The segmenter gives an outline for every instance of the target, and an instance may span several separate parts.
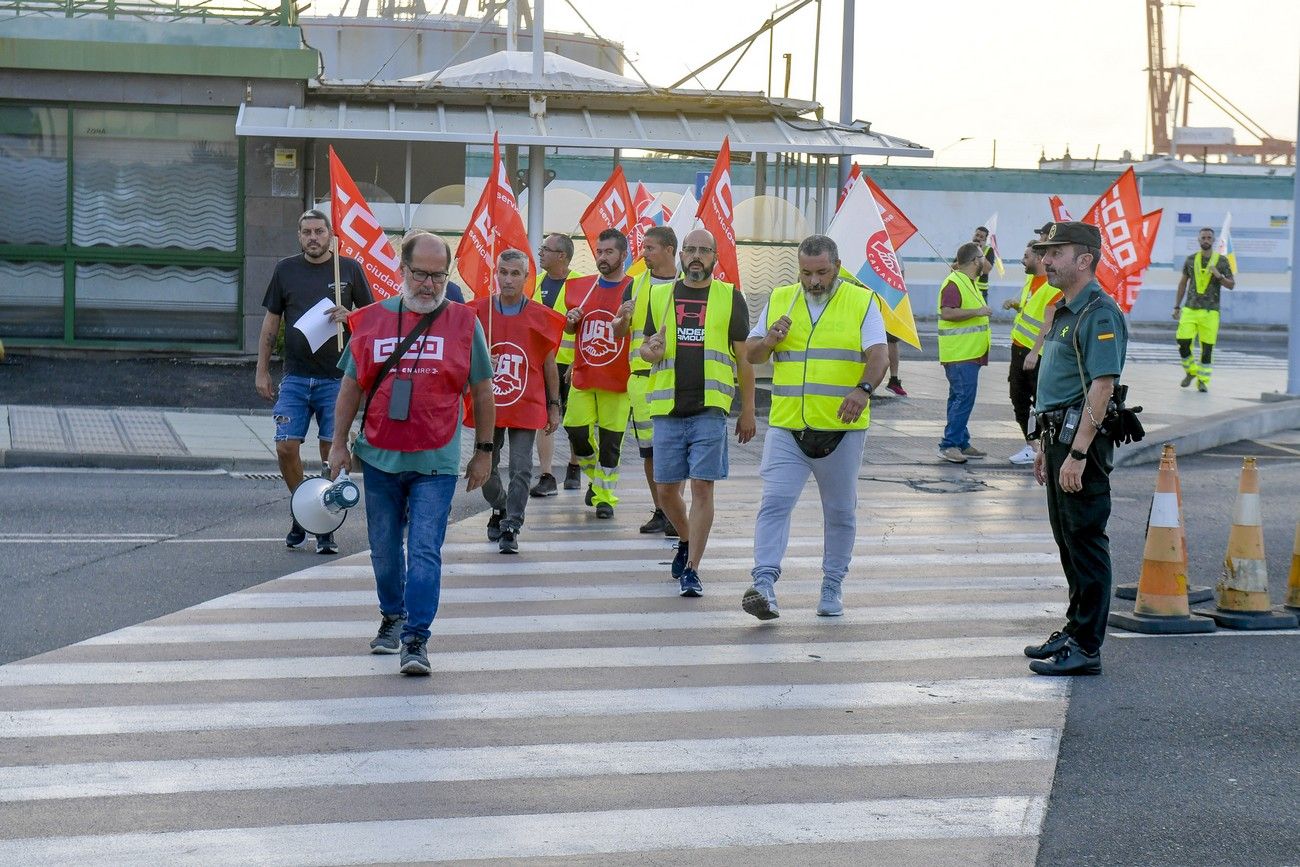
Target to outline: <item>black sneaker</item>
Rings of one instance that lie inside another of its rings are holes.
[[[558,494],[557,480],[551,473],[542,473],[539,478],[537,483],[530,491],[530,497],[540,498],[554,496]]]
[[[400,615],[393,616],[383,615],[376,637],[369,644],[372,654],[395,654],[399,652],[400,646],[399,638],[401,629],[404,622],[404,617]]]
[[[702,584],[695,570],[687,567],[679,578],[679,595],[683,597],[693,598],[703,596],[703,591]]]
[[[300,526],[296,520],[293,520],[291,527],[285,538],[285,543],[288,548],[299,548],[305,543],[307,534],[304,528]]]
[[[563,485],[564,490],[578,490],[580,486],[580,467],[575,464],[567,464],[566,473]]]
[[[332,532],[316,536],[316,553],[323,555],[333,555],[338,553],[339,549]]]
[[[596,517],[599,519],[612,519],[614,515],[614,511],[613,506],[607,503],[601,503],[596,505]]]
[[[1189,387],[1196,378],[1194,374],[1188,372],[1180,382],[1180,387],[1185,388]]]
[[[505,516],[506,512],[493,509],[491,513],[487,526],[487,539],[492,542],[497,542],[500,538],[502,533],[501,528],[501,523]]]
[[[1203,393],[1208,393],[1208,387],[1206,381],[1197,381],[1197,388],[1198,392]]]
[[[1097,675],[1101,673],[1101,662],[1099,652],[1089,654],[1071,639],[1048,660],[1036,660],[1029,663],[1030,670],[1040,675],[1055,676]]]
[[[591,507],[594,503],[594,491],[592,485],[588,484],[584,498],[585,505]]]
[[[680,579],[684,571],[686,570],[689,557],[689,543],[683,541],[678,543],[678,548],[671,565],[671,574],[674,579]]]
[[[1062,631],[1054,631],[1045,642],[1039,645],[1026,646],[1023,652],[1028,658],[1041,660],[1049,658],[1061,649],[1068,641],[1070,636]]]
[[[403,644],[400,661],[400,673],[410,675],[428,675],[432,672],[426,649],[427,639],[413,638]]]
[[[661,509],[656,508],[653,512],[649,520],[639,527],[639,532],[643,534],[655,534],[663,532],[667,521],[666,517]]]
[[[742,597],[742,610],[761,620],[769,620],[779,618],[779,613],[774,596],[770,597],[763,592],[757,587],[751,587],[745,591]]]
[[[500,531],[499,546],[499,551],[503,554],[517,554],[519,549],[517,538],[517,531],[512,528],[505,528]]]
[[[665,515],[663,533],[665,537],[676,538],[680,538],[680,533],[672,522]]]

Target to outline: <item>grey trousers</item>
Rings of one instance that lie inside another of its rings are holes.
[[[498,428],[494,432],[494,449],[491,470],[482,488],[485,499],[493,509],[507,512],[501,526],[508,526],[517,531],[523,523],[525,510],[528,503],[532,471],[532,454],[537,431],[529,429]],[[502,480],[500,464],[507,438],[509,451],[508,470],[508,487]]]
[[[763,489],[755,530],[755,564],[751,574],[756,584],[774,582],[779,578],[782,560],[788,544],[792,513],[810,475],[816,479],[820,495],[824,528],[823,577],[838,586],[849,568],[856,534],[857,484],[867,430],[848,431],[834,452],[824,458],[810,459],[801,450],[788,429],[770,428],[766,435],[760,473]]]

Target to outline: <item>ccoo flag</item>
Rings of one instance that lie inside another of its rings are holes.
[[[712,234],[715,240],[717,258],[713,276],[718,280],[732,284],[737,289],[741,288],[737,251],[733,221],[733,203],[730,173],[730,146],[728,137],[724,137],[719,153],[702,193],[696,213],[699,223]],[[684,237],[679,238],[679,245]]]
[[[619,231],[629,240],[627,254],[634,259],[631,241],[636,218],[631,197],[622,167],[617,165],[613,172],[581,217],[580,224],[594,257],[599,234],[610,227]],[[625,261],[625,269],[632,261]]]
[[[1238,270],[1234,247],[1231,236],[1231,215],[1229,211],[1225,216],[1216,244],[1215,251],[1228,260],[1232,273],[1236,274]]]
[[[633,260],[627,271],[628,276],[635,277],[647,269],[641,256],[645,233],[650,228],[666,225],[672,216],[672,210],[665,206],[659,196],[652,196],[642,183],[638,182],[636,192],[633,199],[634,204],[635,222],[632,235],[629,239],[629,252]]]
[[[470,216],[470,221],[458,245],[455,256],[456,264],[465,288],[476,299],[493,293],[497,254],[509,249],[516,249],[528,255],[529,271],[525,284],[525,293],[529,298],[534,294],[537,270],[531,250],[531,246],[501,159],[498,137],[494,133],[493,150],[493,167],[479,200]]]
[[[389,239],[331,145],[328,152],[330,169],[331,209],[340,254],[358,261],[367,277],[373,298],[379,301],[400,294],[402,285],[399,259]]]
[[[841,277],[861,284],[872,290],[880,300],[886,330],[903,341],[919,349],[920,343],[900,263],[881,216],[880,210],[866,184],[856,183],[850,189],[826,233],[837,243],[841,257]]]
[[[1082,220],[1099,228],[1102,242],[1101,259],[1096,270],[1096,279],[1105,291],[1114,297],[1124,312],[1129,313],[1136,298],[1131,292],[1122,292],[1121,287],[1129,275],[1138,272],[1144,267],[1140,246],[1142,242],[1144,217],[1135,172],[1130,166],[1092,206]]]
[[[1049,200],[1054,222],[1073,222],[1074,218],[1069,213],[1060,197],[1056,195],[1051,195]]]

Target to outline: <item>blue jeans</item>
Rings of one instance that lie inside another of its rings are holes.
[[[654,480],[658,483],[677,483],[688,479],[714,481],[726,479],[729,471],[727,417],[720,409],[708,409],[703,412],[688,417],[659,416],[654,419],[653,448],[655,457]]]
[[[369,543],[380,609],[385,616],[405,615],[406,619],[401,638],[404,643],[413,638],[427,639],[439,604],[442,557],[441,552],[457,481],[456,475],[428,475],[415,472],[389,473],[362,462]],[[403,557],[403,531],[407,549]]]
[[[949,385],[949,394],[947,402],[947,419],[943,437],[939,445],[940,449],[951,447],[964,449],[970,446],[970,438],[968,422],[974,407],[981,365],[976,362],[958,362],[945,365],[944,369]]]
[[[334,411],[342,380],[286,375],[281,380],[277,400],[273,409],[273,416],[277,426],[273,441],[305,440],[311,419],[314,415],[318,425],[320,441],[332,441],[334,434]]]

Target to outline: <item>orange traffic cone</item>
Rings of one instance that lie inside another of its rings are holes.
[[[1217,603],[1215,609],[1195,612],[1214,619],[1219,626],[1235,629],[1275,629],[1296,628],[1300,623],[1295,614],[1271,609],[1262,526],[1258,472],[1255,458],[1247,456],[1244,460],[1222,576],[1217,583]]]
[[[1210,620],[1190,617],[1187,581],[1187,562],[1185,536],[1182,527],[1178,479],[1172,445],[1166,444],[1160,465],[1151,508],[1140,576],[1136,589],[1136,600],[1133,613],[1113,612],[1108,616],[1110,625],[1136,632],[1151,634],[1175,634],[1213,632],[1215,628]]]
[[[1161,461],[1168,459],[1173,465],[1175,490],[1177,495],[1179,534],[1181,542],[1184,564],[1187,559],[1187,551],[1185,527],[1182,519],[1181,502],[1181,485],[1177,470],[1175,451],[1172,443],[1164,443]],[[1188,586],[1187,591],[1187,600],[1191,605],[1209,601],[1214,597],[1214,590],[1207,586]],[[1133,583],[1115,585],[1114,596],[1119,599],[1136,600],[1138,596],[1138,583]]]
[[[1294,611],[1300,611],[1300,524],[1298,522],[1296,532],[1288,583],[1288,590],[1285,602],[1285,608]]]

